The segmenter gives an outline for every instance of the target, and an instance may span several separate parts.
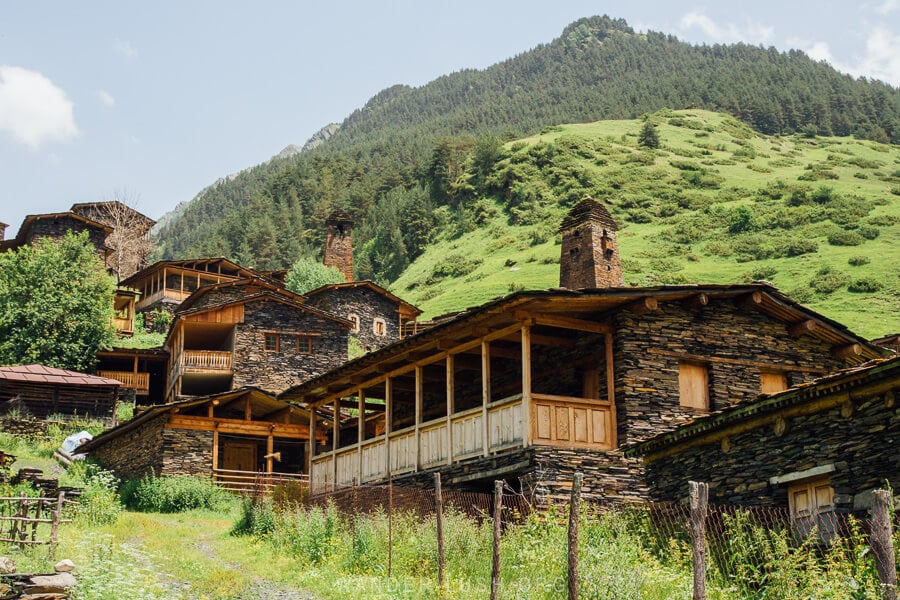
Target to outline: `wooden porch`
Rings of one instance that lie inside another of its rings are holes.
[[[448,349],[374,377],[310,403],[318,418],[311,420],[311,437],[323,416],[331,421],[330,446],[310,447],[310,477],[311,494],[334,488],[384,480],[392,477],[483,458],[529,446],[543,445],[608,450],[617,446],[613,370],[612,327],[599,323],[560,318],[553,321],[532,319],[481,335],[474,340],[446,345]],[[553,360],[573,355],[579,382],[562,387],[569,395],[546,393],[555,390]],[[531,353],[537,347],[542,355],[535,360]],[[582,346],[589,354],[581,355]]]
[[[149,393],[150,385],[150,374],[147,372],[101,370],[97,372],[99,376],[117,380],[122,383],[122,387],[135,390],[138,395],[145,395]]]
[[[288,473],[218,469],[212,469],[214,484],[228,491],[243,494],[261,493],[268,494],[272,493],[277,486],[293,484],[308,488],[309,482],[309,475],[298,473]]]

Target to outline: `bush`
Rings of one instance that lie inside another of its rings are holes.
[[[482,263],[482,259],[474,258],[470,259],[461,254],[452,254],[445,257],[443,261],[435,265],[426,283],[431,284],[448,277],[455,278],[462,277],[472,272]]]
[[[866,278],[860,278],[852,281],[848,286],[848,291],[856,293],[873,293],[883,289],[883,284],[879,281],[871,276]]]
[[[861,236],[869,240],[873,240],[877,238],[880,234],[880,230],[878,228],[866,225],[862,225],[857,231]]]
[[[856,246],[861,244],[864,242],[865,238],[858,233],[853,231],[841,230],[828,235],[828,244],[835,246]]]
[[[843,274],[834,270],[830,267],[824,267],[818,271],[810,282],[810,286],[819,294],[829,294],[839,289],[846,283],[848,278]]]
[[[861,266],[870,263],[870,259],[866,256],[862,255],[854,256],[848,259],[848,264],[855,266]]]
[[[126,482],[122,487],[120,494],[123,502],[128,508],[141,511],[167,513],[182,512],[195,509],[224,510],[233,500],[233,496],[207,479],[181,475],[157,477],[151,476]]]
[[[78,470],[83,469],[81,476],[85,490],[79,500],[77,511],[77,519],[93,526],[101,526],[115,523],[123,510],[117,491],[119,481],[114,474],[92,463],[75,462],[71,469],[73,473],[69,474],[78,479]]]

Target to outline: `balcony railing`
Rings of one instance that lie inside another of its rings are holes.
[[[276,486],[292,483],[304,486],[309,486],[309,476],[305,474],[293,473],[261,472],[218,469],[213,469],[213,481],[219,486],[229,491],[241,493],[271,493]]]
[[[165,288],[144,297],[136,303],[136,310],[141,310],[146,307],[150,306],[164,299],[168,299],[173,300],[179,303],[183,302],[192,292],[177,289]]]
[[[113,325],[117,331],[126,334],[133,334],[134,330],[134,320],[131,318],[121,318],[117,317],[113,319]]]
[[[188,369],[218,371],[227,371],[232,369],[232,353],[228,351],[183,350],[181,361],[182,369]]]
[[[99,376],[117,380],[121,382],[124,388],[134,389],[139,393],[149,393],[149,373],[145,372],[119,371],[101,370],[97,372]]]

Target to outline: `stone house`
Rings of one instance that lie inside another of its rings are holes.
[[[111,229],[105,241],[110,253],[107,265],[117,280],[121,280],[146,267],[147,259],[153,247],[150,237],[150,231],[156,222],[148,217],[119,201],[102,201],[100,202],[78,203],[72,205],[70,212],[107,226]]]
[[[89,239],[105,267],[110,250],[106,243],[107,236],[113,231],[109,226],[72,212],[46,214],[28,215],[23,222],[16,237],[8,240],[0,240],[0,252],[14,249],[25,245],[32,245],[41,239],[61,239],[68,231],[77,234],[87,230]]]
[[[44,419],[51,416],[60,415],[66,417],[86,417],[114,421],[117,403],[120,399],[120,382],[114,379],[40,365],[0,366],[0,414],[16,414]]]
[[[370,281],[351,282],[325,285],[306,293],[306,303],[352,322],[350,337],[357,340],[365,351],[370,351],[403,338],[404,329],[414,328],[416,320],[422,311],[408,302]]]
[[[259,277],[253,277],[204,286],[194,292],[177,309],[165,343],[169,358],[166,398],[171,401],[182,396],[200,396],[250,385],[274,392],[279,392],[297,383],[342,364],[347,358],[349,322],[306,304],[303,297]]]
[[[279,478],[305,473],[305,454],[309,439],[308,412],[280,401],[270,394],[257,388],[248,387],[203,397],[151,407],[131,420],[105,432],[77,449],[79,454],[88,454],[123,479],[133,479],[148,475],[190,475],[210,477],[228,487],[247,489],[258,483],[256,473],[279,474]]]
[[[862,511],[870,507],[871,491],[888,485],[895,490],[900,489],[900,414],[897,404],[900,388],[900,358],[895,357],[848,368],[774,394],[763,395],[701,418],[626,449],[627,456],[643,456],[651,499],[677,501],[686,497],[687,480],[708,482],[710,502],[787,507],[795,522],[817,524],[827,529],[830,520],[825,517],[832,512]]]
[[[701,415],[814,379],[832,371],[879,357],[883,351],[836,323],[796,303],[768,284],[621,287],[615,225],[605,208],[588,198],[573,209],[562,225],[561,287],[551,291],[521,291],[438,322],[427,330],[384,347],[282,392],[281,399],[311,407],[314,433],[323,419],[331,423],[327,444],[310,450],[312,491],[392,478],[396,483],[430,484],[433,472],[439,469],[450,486],[486,487],[499,477],[531,495],[566,496],[574,471],[585,472],[585,495],[597,500],[622,501],[648,497],[642,461],[624,456],[621,448],[675,428]]]

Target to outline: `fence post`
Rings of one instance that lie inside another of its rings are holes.
[[[443,507],[441,481],[441,476],[439,472],[435,472],[434,476],[435,482],[435,502],[437,538],[438,562],[438,577],[439,589],[443,590],[444,586],[445,556],[443,529],[443,517],[442,513]]]
[[[581,472],[575,472],[574,477],[573,484],[571,493],[568,538],[568,600],[577,600],[579,587],[578,576],[578,567],[579,553],[578,549],[580,506],[583,475]]]
[[[65,492],[59,491],[55,509],[52,514],[50,542],[50,556],[51,560],[55,560],[55,555],[57,543],[58,531],[64,505],[65,501]]]
[[[708,483],[690,481],[689,486],[691,521],[691,530],[693,557],[693,600],[706,600],[706,595],[705,581],[706,571],[705,524],[707,514],[708,494]]]
[[[882,599],[887,600],[897,600],[898,594],[895,550],[893,546],[890,511],[892,499],[888,490],[875,490],[873,496],[873,514],[871,536],[871,545],[876,561],[876,568],[882,590]]]
[[[500,568],[500,548],[501,526],[501,518],[503,491],[503,480],[496,480],[494,487],[493,535],[493,553],[492,560],[491,591],[490,596],[491,600],[497,600],[499,592]]]
[[[392,533],[393,525],[393,491],[392,478],[389,472],[388,481],[388,567],[387,572],[389,579],[392,575],[392,545],[393,537]]]

